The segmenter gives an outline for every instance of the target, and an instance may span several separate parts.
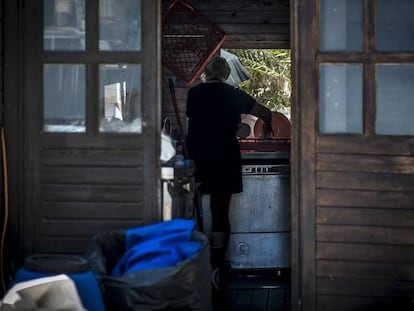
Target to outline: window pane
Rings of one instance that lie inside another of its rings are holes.
[[[72,64],[44,64],[44,130],[50,132],[85,132],[85,69],[84,65]]]
[[[75,1],[69,0],[44,0],[44,50],[62,50],[66,51],[71,50],[85,50],[85,34],[84,30],[85,20],[85,0],[79,0]]]
[[[125,0],[121,1],[117,0],[100,0],[99,4],[100,14],[100,27],[99,31],[100,35],[100,50],[121,51],[139,51],[141,48],[141,0]]]
[[[141,66],[128,64],[100,65],[100,132],[126,132],[141,133]]]
[[[377,0],[376,7],[377,7],[376,20],[376,42],[378,51],[414,51],[414,20],[413,16],[414,12],[414,0]]]
[[[362,35],[362,5],[361,0],[320,0],[320,49],[323,51],[361,51],[363,46]]]
[[[414,135],[414,124],[413,120],[414,112],[414,65],[403,65],[390,64],[386,65],[376,65],[376,96],[377,100],[376,119],[376,133],[382,135]]]
[[[362,117],[363,113],[362,102],[362,65],[338,65],[322,64],[320,67],[320,110],[319,120],[321,133],[350,133],[357,134],[362,133],[363,126]]]

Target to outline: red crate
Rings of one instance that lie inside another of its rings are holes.
[[[226,38],[226,33],[221,28],[206,17],[196,11],[189,5],[182,0],[175,0],[170,6],[162,19],[162,60],[164,65],[172,71],[179,77],[190,84],[200,75],[205,65],[217,52]]]

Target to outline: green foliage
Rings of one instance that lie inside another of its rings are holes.
[[[290,50],[274,50],[252,49],[245,50],[239,49],[228,49],[227,51],[238,56],[240,61],[246,69],[251,78],[241,83],[238,87],[251,95],[260,103],[264,105],[273,111],[278,111],[289,115],[291,103],[291,55]]]

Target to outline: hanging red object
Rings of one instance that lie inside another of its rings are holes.
[[[175,0],[171,5],[163,17],[162,22],[162,58],[163,64],[176,74],[178,77],[191,84],[201,73],[205,65],[217,52],[226,38],[226,33],[221,28],[206,17],[196,11],[189,5],[182,0]]]

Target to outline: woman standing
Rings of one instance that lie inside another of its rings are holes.
[[[232,194],[243,192],[241,153],[236,135],[242,114],[252,114],[264,120],[263,134],[270,134],[272,130],[271,123],[271,111],[259,103],[250,95],[224,82],[230,74],[230,67],[224,58],[216,56],[205,66],[205,82],[192,87],[188,92],[186,112],[188,119],[188,133],[186,137],[186,144],[188,149],[189,157],[194,160],[196,181],[200,183],[200,193],[205,194],[210,194],[210,207],[212,216],[211,259],[213,269],[220,268],[224,265],[224,257],[230,231],[229,212],[229,207]]]

